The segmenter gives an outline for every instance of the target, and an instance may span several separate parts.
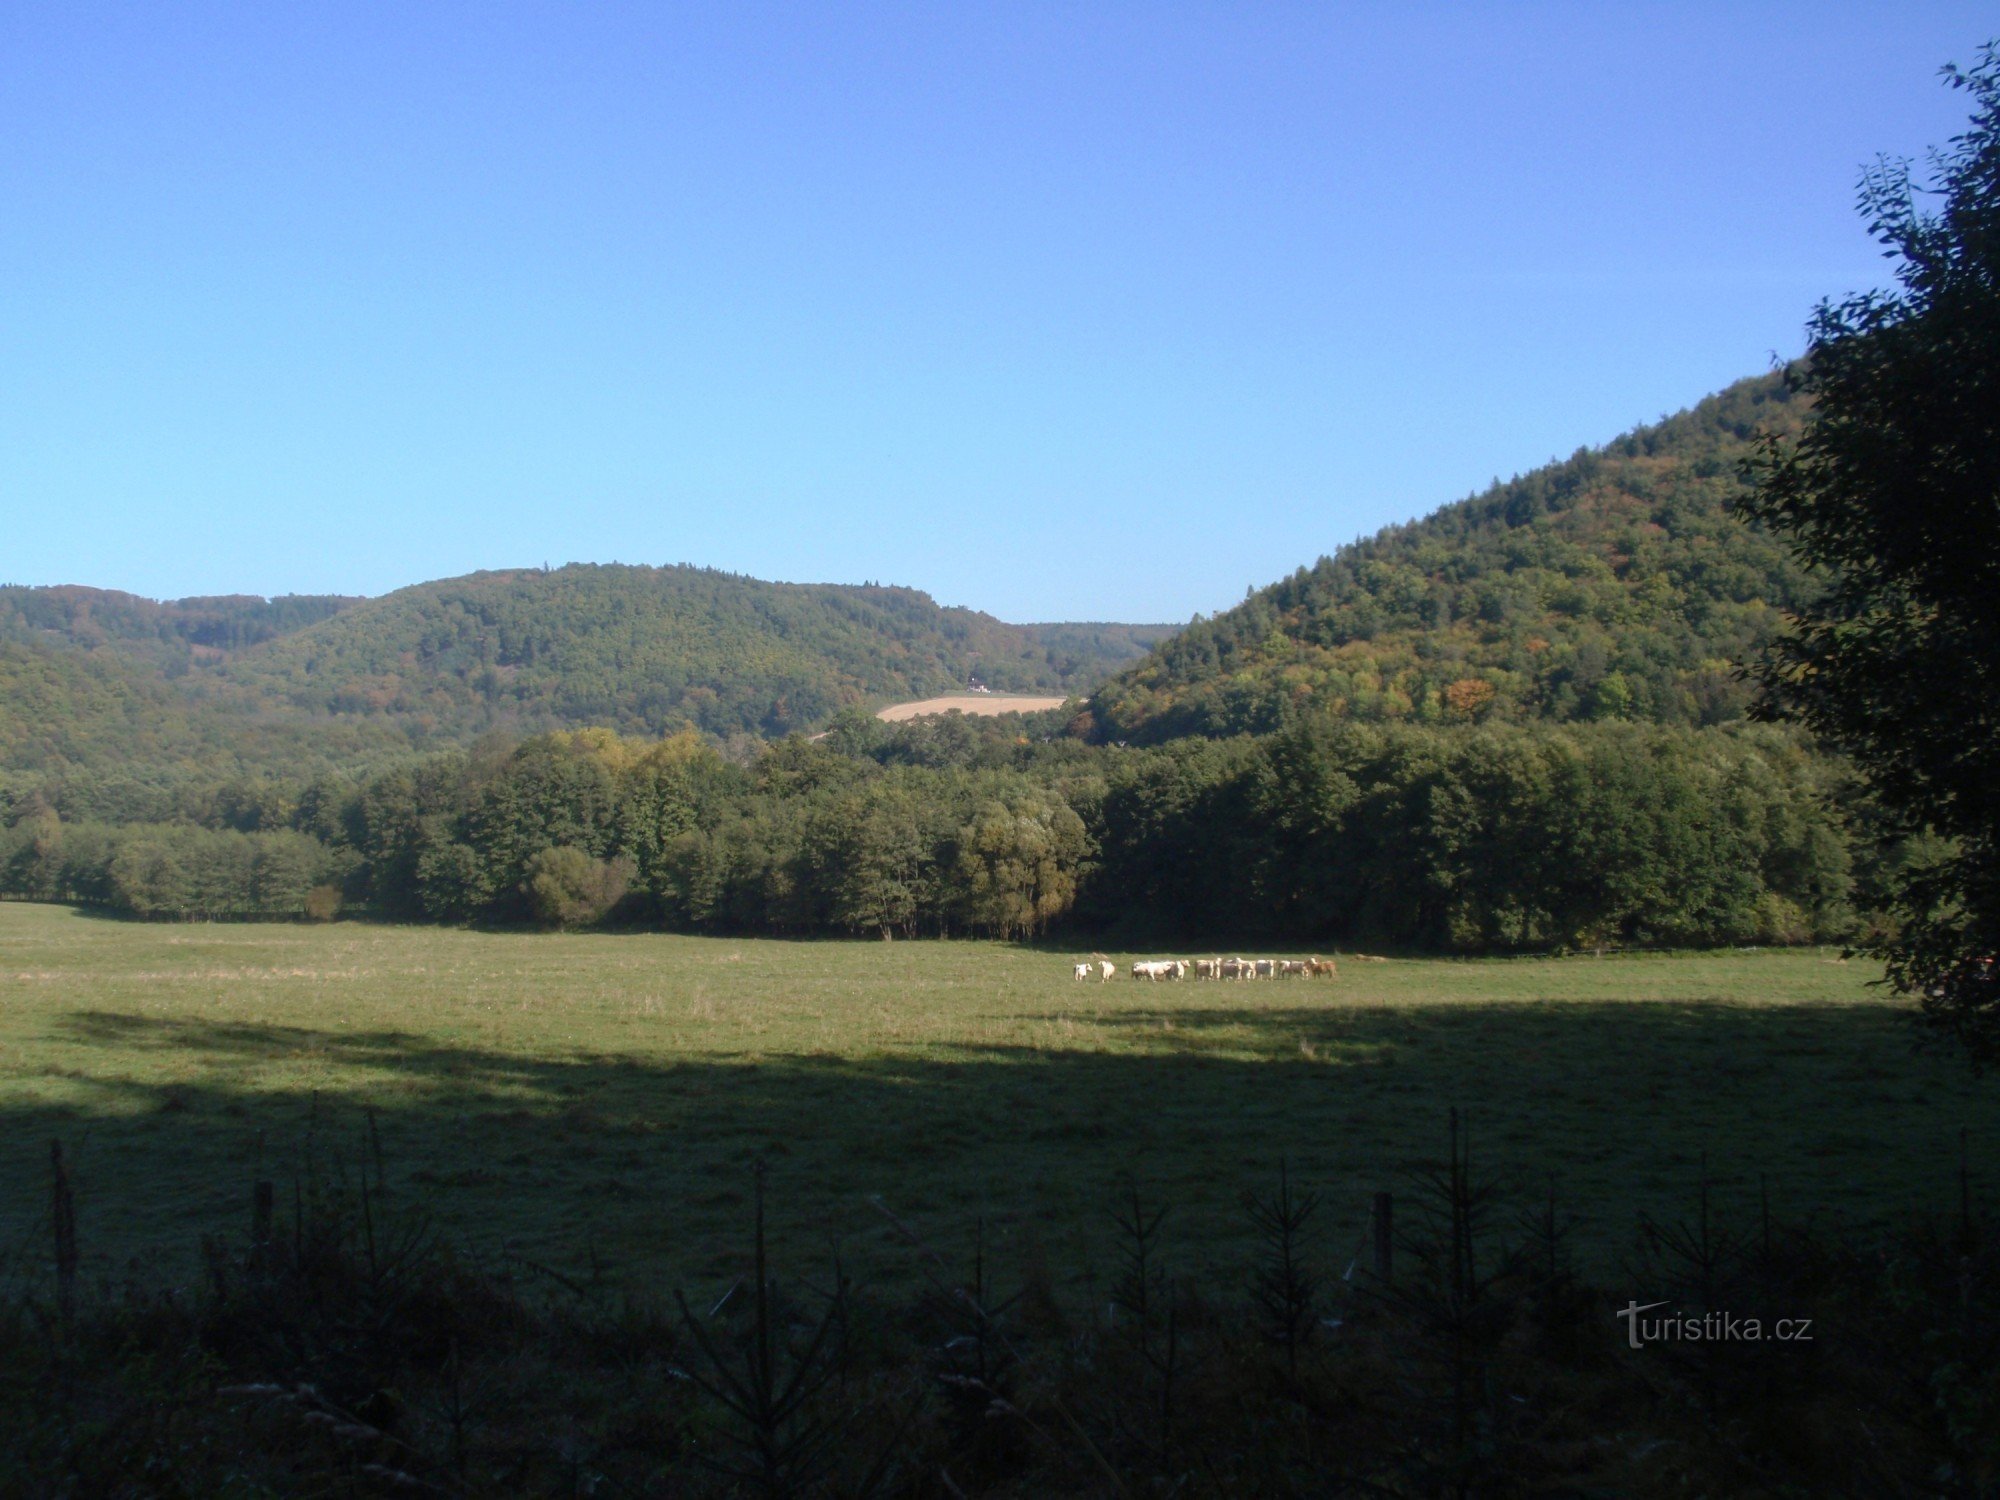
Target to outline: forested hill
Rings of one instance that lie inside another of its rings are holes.
[[[7,675],[37,687],[0,704],[0,748],[10,766],[98,761],[117,754],[119,722],[166,726],[173,749],[151,732],[132,747],[145,760],[253,723],[393,730],[401,744],[464,741],[493,728],[518,731],[595,725],[651,734],[690,726],[714,733],[780,734],[816,725],[840,709],[961,690],[975,677],[996,691],[1085,692],[1167,633],[1167,626],[1011,625],[972,610],[942,607],[920,591],[898,587],[778,584],[694,567],[578,566],[482,573],[410,587],[379,598],[208,599],[163,604],[90,588],[0,589],[0,640],[13,648]]]
[[[0,585],[0,636],[57,639],[66,644],[109,649],[113,654],[140,659],[169,676],[179,676],[199,661],[214,661],[315,623],[361,601],[352,597],[291,595],[270,599],[247,595],[188,598],[161,602],[122,592],[79,586],[33,587]]]
[[[686,725],[716,733],[780,734],[815,725],[843,707],[961,689],[975,676],[997,691],[1086,692],[1114,665],[1136,658],[1156,636],[1094,638],[1071,631],[1044,640],[1040,627],[1012,626],[970,609],[940,607],[925,593],[899,587],[778,584],[700,568],[574,565],[555,570],[488,572],[408,588],[364,603],[223,665],[220,675],[233,689],[307,710],[345,715],[397,715],[445,729],[598,725],[653,734]]]
[[[1133,742],[1271,729],[1304,707],[1364,721],[1636,719],[1673,724],[1720,723],[1743,717],[1750,697],[1734,666],[1759,648],[1809,583],[1779,543],[1731,515],[1728,502],[1745,488],[1741,468],[1759,431],[1795,434],[1804,410],[1776,374],[1741,382],[1686,411],[1339,550],[1210,620],[1198,620],[1098,690],[1090,706],[1098,737]]]

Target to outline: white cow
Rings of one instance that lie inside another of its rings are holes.
[[[1075,981],[1083,981],[1089,978],[1092,971],[1092,965],[1088,963],[1078,963],[1073,966],[1073,973]]]
[[[1116,974],[1116,965],[1107,960],[1099,961],[1098,968],[1101,982],[1107,982]]]

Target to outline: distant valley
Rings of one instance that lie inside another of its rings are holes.
[[[1468,953],[1604,943],[1804,942],[1850,935],[1877,848],[1847,836],[1850,772],[1795,731],[1747,723],[1754,693],[1741,670],[1815,586],[1778,541],[1736,513],[1761,441],[1798,432],[1805,406],[1777,375],[1742,382],[1686,411],[1337,550],[1222,613],[1187,625],[1011,624],[904,587],[777,584],[696,567],[584,566],[471,573],[370,598],[204,598],[161,603],[81,587],[0,589],[0,892],[178,917],[338,913],[487,925],[629,925],[709,932],[1034,935],[1056,929],[1248,934]]]
[[[83,586],[0,587],[0,775],[17,788],[44,776],[126,775],[157,784],[274,775],[295,781],[497,736],[591,727],[651,738],[690,728],[718,741],[821,731],[845,711],[895,710],[983,687],[994,699],[1089,700],[1064,728],[1083,739],[1132,744],[1270,732],[1304,715],[1379,723],[1632,720],[1699,727],[1741,720],[1751,696],[1737,669],[1812,586],[1780,544],[1732,513],[1760,434],[1795,435],[1806,411],[1777,374],[1745,380],[1683,412],[1333,552],[1220,614],[1188,624],[1009,623],[902,586],[774,583],[692,566],[587,565],[483,572],[414,585],[377,598],[216,596],[160,602]]]

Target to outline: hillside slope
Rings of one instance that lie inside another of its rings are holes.
[[[902,587],[776,584],[700,568],[571,565],[560,569],[487,572],[417,585],[376,599],[228,597],[163,603],[87,587],[0,588],[0,640],[12,648],[7,673],[21,689],[0,705],[0,768],[101,763],[125,746],[135,761],[182,760],[258,728],[265,743],[288,724],[360,743],[464,742],[486,731],[600,725],[652,735],[688,725],[715,733],[779,734],[814,725],[846,706],[872,706],[964,689],[975,678],[997,692],[1082,694],[1168,633],[1168,627],[1101,624],[1012,625]]]
[[[411,587],[356,606],[223,664],[218,681],[261,701],[332,714],[409,717],[432,732],[461,733],[490,727],[598,724],[651,734],[688,724],[707,731],[780,734],[812,725],[844,707],[960,689],[975,676],[996,691],[1065,693],[1093,687],[1108,668],[1103,643],[1078,639],[1075,626],[1050,637],[971,610],[939,607],[926,593],[895,587],[777,584],[700,568],[573,565],[559,569],[483,573]]]
[[[361,601],[353,597],[296,595],[267,599],[249,594],[156,601],[127,593],[75,585],[40,587],[0,585],[0,635],[17,639],[45,639],[142,660],[168,676],[179,676],[201,661],[213,662],[315,623]]]
[[[94,788],[86,802],[133,817],[172,815],[173,802],[158,800],[164,788],[275,775],[303,780],[325,771],[384,762],[411,752],[410,740],[390,725],[336,722],[325,716],[260,711],[254,704],[196,700],[142,662],[102,647],[91,649],[0,630],[0,804],[47,781]]]
[[[1796,434],[1805,412],[1776,374],[1741,382],[1686,411],[1335,552],[1210,620],[1198,620],[1096,691],[1090,707],[1097,737],[1136,743],[1273,728],[1302,709],[1363,720],[1628,719],[1700,725],[1741,718],[1750,698],[1734,667],[1762,644],[1810,584],[1779,542],[1732,516],[1728,503],[1744,489],[1741,467],[1759,431]]]

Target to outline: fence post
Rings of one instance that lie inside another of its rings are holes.
[[[73,1191],[60,1139],[51,1142],[52,1179],[51,1204],[54,1235],[58,1306],[65,1324],[73,1318],[78,1260],[77,1236]]]
[[[253,1244],[260,1248],[267,1247],[271,1238],[274,1219],[274,1184],[269,1180],[259,1180],[253,1183]]]
[[[1393,1206],[1391,1193],[1378,1191],[1374,1196],[1371,1218],[1374,1275],[1385,1284],[1392,1282],[1393,1260]]]

